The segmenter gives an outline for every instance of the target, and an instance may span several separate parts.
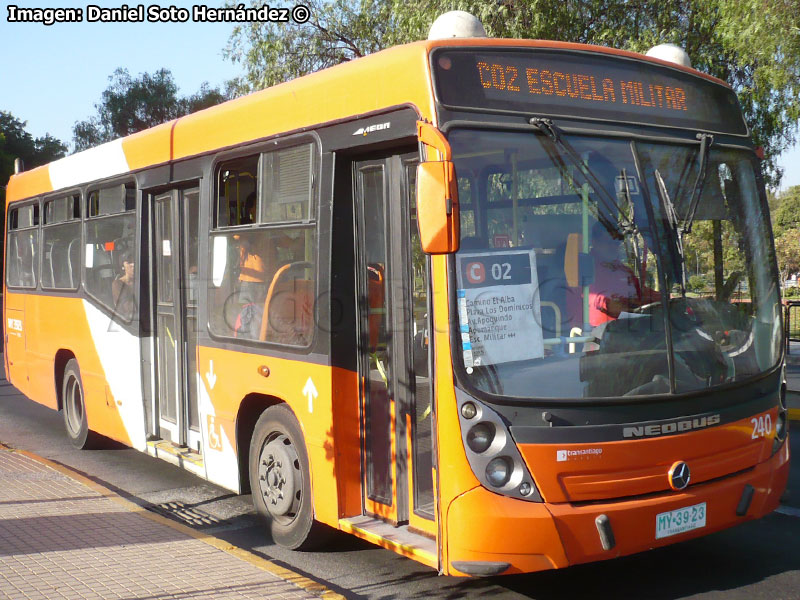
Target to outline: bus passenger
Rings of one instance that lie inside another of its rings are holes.
[[[116,313],[125,319],[133,318],[135,307],[134,291],[133,289],[134,283],[135,265],[131,251],[127,250],[121,255],[122,274],[112,281],[112,295]]]
[[[589,313],[590,325],[594,327],[618,318],[621,312],[627,312],[639,307],[660,300],[659,292],[648,287],[640,281],[634,271],[620,260],[620,251],[623,247],[622,242],[615,240],[602,224],[598,223],[593,229],[591,254],[594,260],[594,279],[589,288]]]

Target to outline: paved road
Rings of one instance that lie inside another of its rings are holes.
[[[298,553],[285,550],[272,543],[252,515],[249,496],[238,497],[170,465],[122,446],[96,451],[75,451],[65,439],[61,415],[27,400],[5,381],[0,379],[0,442],[36,453],[69,466],[141,503],[182,502],[220,518],[221,524],[210,529],[213,534],[294,569],[351,598],[387,599],[400,598],[447,598],[476,597],[489,594],[498,598],[562,599],[567,598],[641,598],[664,599],[682,598],[769,599],[800,599],[800,460],[793,470],[789,488],[795,492],[785,510],[796,515],[774,513],[765,519],[703,538],[630,557],[557,571],[480,580],[439,577],[429,568],[344,534],[327,553]],[[792,442],[793,451],[800,452],[800,434]]]

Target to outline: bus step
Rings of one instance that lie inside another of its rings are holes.
[[[414,559],[433,568],[438,568],[438,561],[437,548],[435,540],[413,532],[406,526],[397,527],[376,518],[368,516],[356,516],[339,520],[339,528],[375,544]]]
[[[169,441],[163,440],[152,440],[147,442],[147,453],[155,457],[176,465],[202,477],[206,477],[203,457],[201,454],[186,447],[176,445]]]

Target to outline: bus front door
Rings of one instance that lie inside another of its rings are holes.
[[[354,163],[354,186],[355,190],[359,321],[359,362],[363,426],[362,465],[365,513],[396,525],[410,524],[414,529],[435,535],[433,481],[433,441],[428,349],[428,265],[419,242],[415,217],[414,186],[417,158],[416,153]]]
[[[159,438],[200,451],[201,441],[198,408],[196,354],[197,324],[197,285],[199,205],[199,187],[170,190],[156,195],[153,199],[154,216],[153,225],[153,302],[155,321],[156,390],[152,414],[155,422],[151,426]]]

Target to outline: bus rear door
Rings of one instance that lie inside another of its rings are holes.
[[[197,289],[199,204],[199,187],[166,191],[153,196],[153,298],[155,333],[156,384],[155,405],[151,411],[155,422],[151,426],[158,437],[195,450],[202,448],[198,407],[196,353],[198,297]]]

